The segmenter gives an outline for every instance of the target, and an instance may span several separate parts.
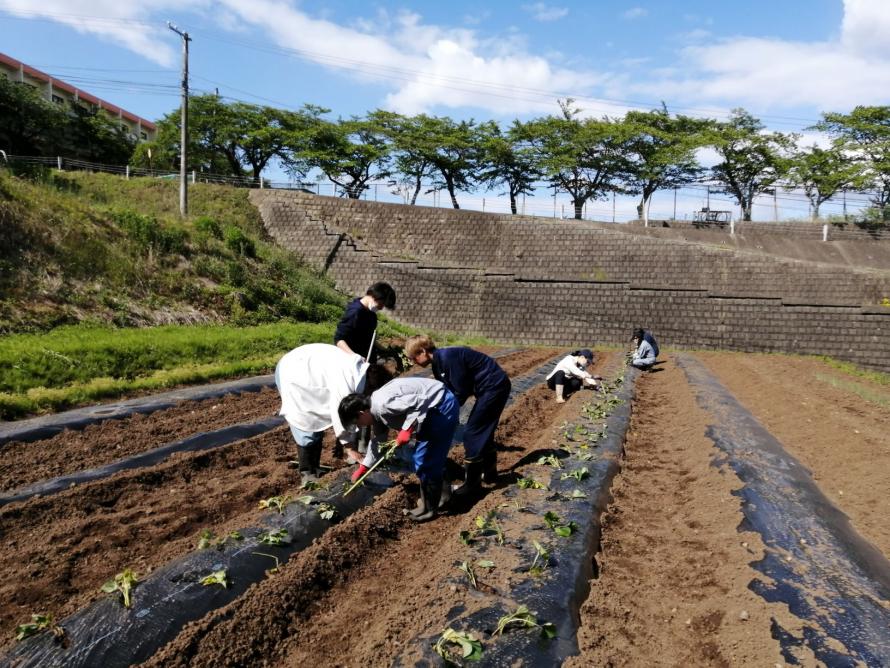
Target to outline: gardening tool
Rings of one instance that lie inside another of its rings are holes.
[[[373,471],[385,461],[389,459],[396,452],[396,446],[394,445],[388,449],[370,468],[343,493],[343,497],[345,497],[361,484]]]

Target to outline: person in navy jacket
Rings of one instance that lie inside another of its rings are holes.
[[[393,310],[396,303],[396,295],[394,289],[386,282],[377,282],[368,288],[366,294],[362,297],[354,299],[347,307],[336,329],[334,336],[335,345],[348,353],[357,354],[368,362],[374,362],[376,357],[373,348],[377,323],[377,312],[385,308]]]
[[[443,383],[455,396],[459,404],[463,405],[471,396],[475,397],[475,403],[464,430],[463,437],[465,453],[465,483],[453,493],[458,497],[476,495],[481,489],[481,482],[493,483],[497,481],[497,453],[494,441],[494,433],[511,391],[511,382],[504,370],[489,356],[466,347],[449,347],[438,349],[428,336],[413,336],[406,341],[405,354],[413,362],[423,367],[431,366],[435,378]]]

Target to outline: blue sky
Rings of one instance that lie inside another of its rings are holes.
[[[292,0],[144,0],[134,3],[106,0],[0,0],[1,51],[153,120],[177,107],[179,39],[165,27],[168,19],[191,33],[192,88],[254,102],[296,107],[308,102],[331,108],[334,116],[357,114],[376,108],[506,121],[556,112],[556,98],[571,94],[588,113],[618,115],[630,108],[651,108],[664,100],[672,111],[720,118],[732,107],[745,106],[774,130],[801,131],[827,110],[846,111],[858,104],[886,104],[890,83],[890,0],[677,1],[499,2],[400,3],[333,0],[317,4]]]

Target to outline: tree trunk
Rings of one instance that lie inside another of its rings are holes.
[[[743,221],[752,221],[752,215],[753,199],[742,203]]]
[[[638,219],[642,220],[644,224],[644,227],[648,227],[649,217],[648,219],[649,209],[649,203],[650,197],[645,195],[644,195],[639,204],[637,205]]]
[[[461,209],[456,199],[455,187],[453,182],[451,178],[446,178],[446,184],[452,203],[454,209]]]
[[[574,217],[577,221],[582,219],[584,200],[582,199],[573,199],[574,211]]]
[[[416,200],[420,192],[421,188],[421,177],[422,176],[418,175],[415,180],[415,188],[412,196],[410,201],[410,205],[416,205]]]
[[[511,213],[515,216],[517,213],[517,208],[516,195],[512,192],[510,192],[510,201]]]
[[[819,219],[820,211],[820,201],[819,203],[818,200],[813,204],[813,221],[815,221]]]

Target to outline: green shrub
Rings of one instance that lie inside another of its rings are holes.
[[[150,253],[159,255],[185,252],[185,247],[188,236],[187,232],[184,228],[176,226],[166,226],[153,216],[142,215],[129,210],[122,210],[113,213],[112,218],[126,235],[131,242],[141,249]]]
[[[227,247],[233,252],[241,256],[254,258],[256,254],[256,246],[254,240],[246,234],[238,227],[233,225],[228,225],[224,231],[224,240]]]
[[[223,238],[222,229],[219,223],[213,218],[209,216],[203,215],[197,217],[193,223],[196,233],[221,240]]]

